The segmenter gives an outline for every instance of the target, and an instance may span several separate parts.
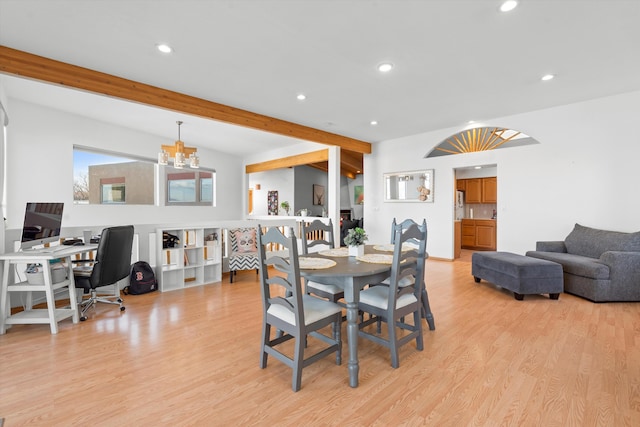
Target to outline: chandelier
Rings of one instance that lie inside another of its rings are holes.
[[[190,168],[199,168],[199,158],[197,154],[197,149],[192,147],[186,147],[180,138],[180,127],[183,122],[181,121],[177,121],[178,129],[178,139],[173,146],[169,145],[161,145],[162,150],[158,155],[158,165],[168,165],[170,157],[174,159],[174,167],[180,169],[184,168],[184,167],[188,158]]]

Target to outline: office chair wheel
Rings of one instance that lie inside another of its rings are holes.
[[[125,307],[123,305],[121,308],[120,306],[120,311],[125,311]]]
[[[120,303],[122,303],[124,301],[120,298],[118,298],[117,302]]]
[[[88,319],[87,316],[81,316],[80,319],[80,321],[86,321]]]

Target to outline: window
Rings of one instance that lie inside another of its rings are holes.
[[[167,186],[167,205],[196,205],[213,206],[214,173],[209,171],[182,171],[172,168],[167,168],[166,178]]]
[[[100,180],[101,186],[101,203],[106,204],[125,203],[126,199],[125,194],[125,177],[119,177],[117,178],[109,178]]]
[[[170,166],[158,166],[155,159],[150,159],[74,145],[74,172],[73,195],[75,204],[146,205],[207,206],[215,206],[215,169],[177,169]]]
[[[155,204],[155,164],[152,160],[130,157],[124,154],[107,152],[83,147],[74,146],[74,177],[73,192],[75,204],[117,204],[150,205]]]

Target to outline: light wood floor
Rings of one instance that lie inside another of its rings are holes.
[[[5,418],[5,426],[117,426],[310,425],[549,426],[640,426],[640,303],[597,304],[563,293],[557,302],[542,296],[528,296],[517,302],[510,293],[484,282],[476,284],[470,274],[470,253],[466,251],[457,262],[427,261],[427,286],[436,322],[436,331],[425,330],[425,350],[419,353],[412,342],[401,349],[399,370],[391,369],[389,352],[373,343],[360,341],[360,387],[349,388],[345,353],[340,367],[331,356],[304,369],[301,391],[291,392],[291,371],[273,358],[265,370],[258,369],[261,313],[257,276],[252,272],[239,273],[233,286],[225,276],[223,283],[178,291],[126,297],[127,311],[121,314],[116,308],[102,305],[91,314],[88,321],[73,325],[70,320],[61,321],[59,334],[50,336],[48,325],[16,325],[0,338],[0,418]]]

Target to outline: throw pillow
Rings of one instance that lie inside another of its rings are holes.
[[[257,250],[256,231],[253,229],[249,230],[238,230],[234,232],[235,237],[237,246],[237,252],[241,253],[256,252]]]

